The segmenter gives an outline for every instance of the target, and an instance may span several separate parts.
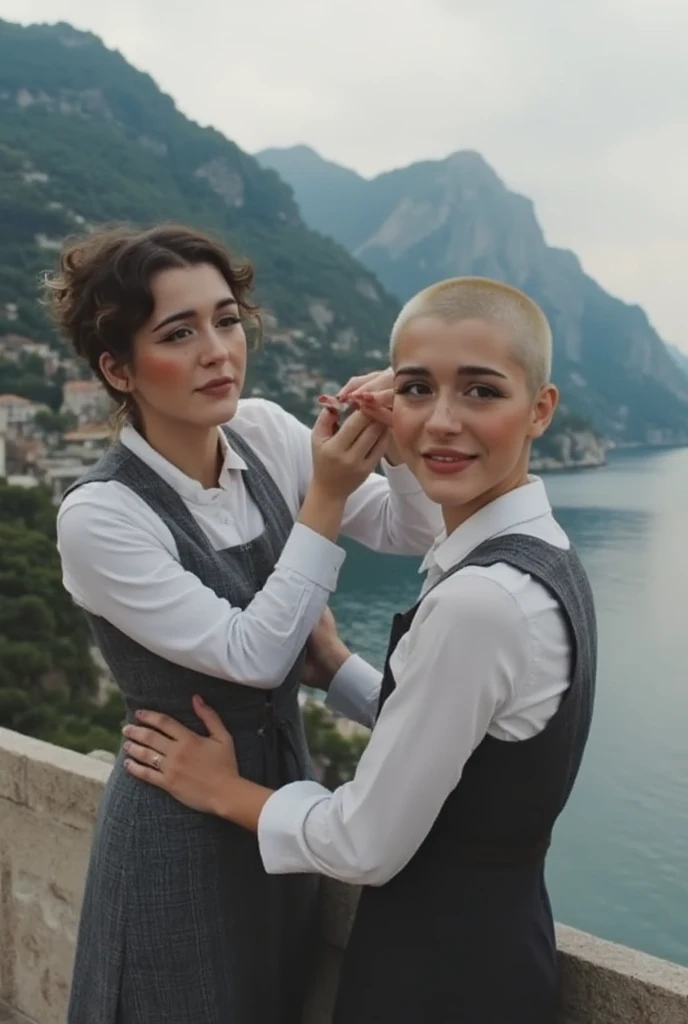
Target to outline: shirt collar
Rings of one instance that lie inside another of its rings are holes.
[[[435,565],[444,573],[482,543],[527,522],[551,514],[552,510],[543,482],[539,477],[529,476],[528,483],[501,496],[482,508],[447,536],[445,530],[440,534],[424,559],[419,571],[423,573]]]
[[[140,458],[174,489],[182,498],[199,503],[206,503],[214,498],[220,490],[226,489],[230,481],[230,470],[247,470],[247,465],[243,458],[232,449],[224,432],[218,427],[219,442],[223,453],[223,463],[220,471],[218,488],[205,489],[197,480],[192,479],[171,463],[152,447],[132,425],[126,425],[121,431],[119,441]]]

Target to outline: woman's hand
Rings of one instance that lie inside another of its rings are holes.
[[[338,402],[354,404],[372,419],[388,427],[392,426],[392,409],[394,397],[394,370],[388,369],[354,377],[335,395]],[[403,454],[397,446],[390,430],[385,456],[392,465],[396,465],[404,461]]]
[[[339,533],[347,499],[377,467],[387,448],[389,437],[389,427],[367,412],[356,409],[340,426],[339,421],[339,404],[336,399],[323,396],[323,408],[312,429],[311,440],[313,463],[313,477],[299,514],[298,522],[334,542]]]
[[[381,371],[377,371],[364,375],[353,377],[348,382],[331,401],[355,405],[371,418],[384,425],[391,426],[392,420],[391,412],[394,395],[393,383],[395,378],[392,368]]]
[[[321,494],[329,498],[345,501],[378,465],[384,453],[388,438],[388,427],[361,411],[356,410],[339,426],[337,409],[328,403],[319,415],[312,430],[313,482]]]
[[[332,680],[351,653],[339,636],[335,619],[330,609],[326,608],[310,635],[306,648],[306,658],[302,675],[302,681],[305,685],[327,691]]]
[[[224,813],[227,801],[227,789],[239,776],[233,741],[216,712],[207,706],[200,697],[194,696],[192,706],[210,734],[206,737],[200,736],[166,715],[148,711],[137,712],[138,725],[126,725],[122,731],[125,737],[126,767],[131,774],[166,791],[182,803],[195,810],[220,815]]]
[[[351,402],[365,393],[381,391],[387,391],[393,388],[394,373],[391,367],[381,371],[376,371],[363,375],[352,377],[336,395],[337,400],[344,402]]]

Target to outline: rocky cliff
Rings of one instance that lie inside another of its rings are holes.
[[[617,443],[688,443],[688,378],[681,373],[642,309],[614,298],[584,272],[575,254],[548,246],[531,201],[510,191],[478,152],[462,151],[440,161],[426,161],[368,179],[324,160],[305,146],[284,150],[268,150],[257,155],[261,163],[276,170],[291,185],[307,223],[338,240],[377,274],[384,285],[402,300],[432,282],[448,276],[474,274],[495,277],[527,290],[542,306],[551,320],[555,338],[554,380],[560,387],[566,407],[585,413],[599,430]]]

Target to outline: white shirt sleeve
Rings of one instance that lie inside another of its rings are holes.
[[[64,584],[77,603],[103,618],[143,646],[174,663],[238,683],[266,689],[279,686],[296,659],[336,587],[339,570],[345,556],[341,548],[300,524],[295,524],[275,568],[266,583],[245,609],[234,607],[184,568],[144,519],[138,522],[129,509],[117,509],[105,487],[92,491],[92,497],[63,505],[58,516],[58,546],[62,560]]]
[[[340,668],[331,681],[325,703],[329,710],[336,712],[372,730],[376,717],[382,678],[382,673],[356,654],[352,654]]]
[[[396,681],[396,688],[385,703],[353,780],[331,793],[315,782],[299,782],[287,785],[270,796],[260,816],[258,834],[263,864],[269,873],[317,872],[353,884],[382,885],[406,866],[428,834],[447,797],[459,782],[466,760],[485,735],[492,719],[512,697],[515,687],[530,671],[530,635],[527,621],[512,595],[491,578],[458,574],[436,587],[423,601],[406,637],[408,655]]]

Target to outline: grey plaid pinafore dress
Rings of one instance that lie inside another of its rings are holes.
[[[187,809],[167,794],[128,775],[120,752],[105,790],[96,825],[79,930],[67,1024],[298,1024],[308,964],[317,880],[314,876],[268,876],[263,868],[255,835],[223,820]],[[165,712],[200,733],[203,728],[191,709],[191,695],[197,692],[215,709],[234,736],[241,775],[272,788],[310,776],[310,765],[298,702],[300,657],[278,690],[264,691],[218,679],[173,664],[138,644],[103,619],[89,615],[96,640],[125,698],[128,721],[139,707]],[[249,543],[216,552],[177,493],[138,457],[118,442],[75,487],[94,480],[116,480],[132,488],[156,512],[174,536],[182,566],[234,606],[245,607],[268,580],[294,522],[281,493],[254,452],[235,432],[226,430],[232,447],[246,460],[245,483],[264,519],[264,533]]]

